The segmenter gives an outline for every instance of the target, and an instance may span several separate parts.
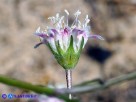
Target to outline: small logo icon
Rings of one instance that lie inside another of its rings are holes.
[[[4,99],[8,98],[7,97],[7,95],[6,94],[2,94],[1,98],[2,97]]]
[[[8,94],[8,99],[12,99],[13,98],[13,94],[9,93],[11,94]]]

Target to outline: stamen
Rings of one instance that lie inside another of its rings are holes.
[[[60,26],[61,27],[62,27],[62,23],[63,23],[64,16],[62,16],[58,22],[58,23]]]
[[[40,27],[38,27],[36,31],[36,33],[40,33]]]
[[[87,14],[85,19],[88,19],[88,15]]]
[[[78,20],[79,25],[81,25],[81,22]]]
[[[55,21],[55,17],[50,17],[52,18],[47,18],[51,20],[54,25]]]
[[[59,21],[59,22],[57,23],[62,24],[62,22],[64,18],[64,16],[62,16]]]
[[[75,19],[72,25],[72,26],[75,25],[77,26],[78,24],[78,17],[81,13],[79,10],[74,14],[76,18]]]
[[[85,28],[87,25],[90,21],[88,18],[85,23]]]
[[[90,21],[90,19],[88,19],[88,15],[87,14],[85,20],[83,24],[83,28],[85,28]]]
[[[59,13],[57,13],[56,15],[56,19],[57,21],[59,17]]]
[[[54,25],[55,21],[55,17],[52,16],[52,17],[47,18],[51,20],[52,25]]]
[[[63,20],[62,25],[63,30],[65,28],[65,24]]]
[[[82,13],[78,10],[74,15],[77,17]]]
[[[68,27],[68,19],[69,13],[66,9],[64,10],[67,15],[66,19],[66,23]]]
[[[69,13],[66,9],[64,10],[67,15],[69,15]]]

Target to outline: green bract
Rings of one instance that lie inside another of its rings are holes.
[[[56,45],[58,53],[57,53],[54,51],[53,50],[49,43],[48,42],[48,46],[51,51],[55,57],[58,63],[65,69],[71,69],[75,67],[78,62],[80,55],[81,52],[83,47],[84,42],[84,38],[82,36],[81,47],[80,45],[80,50],[77,52],[74,51],[73,42],[73,36],[71,36],[70,39],[70,44],[66,52],[63,51],[60,46],[59,41],[56,43]]]

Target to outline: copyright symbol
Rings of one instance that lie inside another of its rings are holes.
[[[2,97],[4,99],[8,98],[7,97],[7,95],[6,94],[2,94],[1,98]]]

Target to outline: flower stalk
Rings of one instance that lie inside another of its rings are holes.
[[[65,70],[66,76],[67,89],[71,89],[72,87],[72,70],[70,69],[66,70],[68,69]],[[70,92],[69,95],[69,99],[72,99],[72,96]]]

